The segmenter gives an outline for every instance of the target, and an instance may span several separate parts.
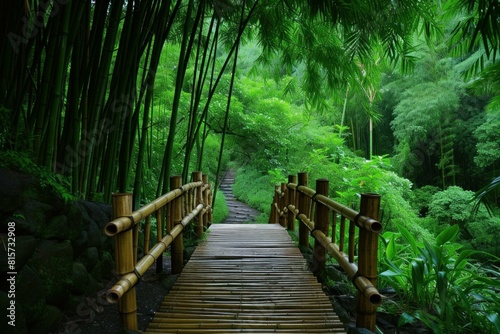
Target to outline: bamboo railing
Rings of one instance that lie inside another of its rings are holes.
[[[356,326],[375,331],[376,313],[377,308],[382,302],[382,297],[376,288],[377,274],[377,258],[378,236],[382,229],[382,225],[379,221],[380,196],[376,194],[362,194],[359,212],[328,198],[328,192],[329,180],[320,178],[316,182],[316,191],[308,187],[308,173],[298,173],[298,183],[294,175],[289,176],[288,183],[283,183],[275,188],[275,193],[271,210],[270,223],[278,223],[290,230],[294,230],[296,218],[299,222],[299,246],[309,248],[309,234],[315,238],[313,253],[313,272],[320,273],[325,267],[326,253],[333,257],[339,264],[356,287],[358,291],[358,300],[356,308]],[[328,236],[329,225],[331,225],[331,237]],[[357,263],[354,262],[357,255]]]
[[[171,249],[172,273],[176,274],[182,271],[183,265],[183,229],[196,217],[195,233],[199,239],[212,222],[212,195],[208,177],[200,172],[193,172],[192,177],[193,182],[181,185],[181,176],[171,176],[170,181],[170,187],[171,191],[139,209],[132,212],[132,194],[125,193],[113,194],[113,220],[107,224],[104,231],[107,236],[114,237],[116,270],[121,278],[107,293],[106,298],[109,303],[117,303],[123,327],[130,330],[137,330],[137,310],[135,286],[150,267],[157,261],[157,272],[162,270],[162,255],[170,245]],[[157,243],[149,250],[150,218],[153,214],[156,218],[157,228]],[[138,261],[137,257],[139,229],[144,221],[144,256]]]

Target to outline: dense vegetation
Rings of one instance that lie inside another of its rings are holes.
[[[192,170],[203,170],[215,181],[228,166],[239,169],[235,194],[267,215],[274,184],[285,181],[287,175],[306,170],[312,180],[324,176],[331,181],[330,197],[356,208],[360,192],[377,192],[383,196],[382,209],[381,286],[390,286],[398,292],[399,301],[384,303],[384,310],[400,315],[400,324],[419,320],[437,333],[500,332],[499,227],[497,190],[500,158],[500,68],[496,57],[500,47],[499,8],[498,1],[295,1],[291,0],[219,1],[102,0],[94,1],[42,1],[9,2],[2,14],[2,51],[0,55],[0,164],[30,171],[69,200],[79,198],[108,201],[113,191],[133,191],[137,206],[166,191],[170,174],[182,174],[185,181]],[[489,206],[475,205],[477,197]],[[224,204],[219,193],[217,206]]]

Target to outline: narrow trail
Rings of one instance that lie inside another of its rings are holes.
[[[252,208],[246,204],[237,200],[233,193],[232,188],[234,183],[235,173],[233,170],[228,170],[225,174],[223,178],[219,187],[222,192],[225,196],[227,204],[229,208],[229,215],[223,223],[228,224],[236,224],[251,223],[255,221],[255,218],[261,213],[257,210]]]

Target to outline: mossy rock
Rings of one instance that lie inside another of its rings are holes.
[[[23,235],[33,235],[36,229],[35,224],[29,221],[27,221],[24,215],[21,211],[17,211],[11,214],[5,218],[2,222],[1,226],[1,231],[5,233],[8,228],[8,223],[12,222],[15,223],[16,236]]]
[[[54,212],[54,207],[48,204],[40,202],[33,200],[27,200],[24,204],[22,211],[27,221],[35,226],[35,236],[43,238],[43,233],[50,218]]]
[[[8,316],[10,312],[9,310],[7,314],[7,319],[3,319],[0,323],[0,333],[4,333],[21,334],[28,333],[28,329],[26,325],[26,320],[23,309],[19,303],[16,303],[15,310],[15,320],[12,316],[12,319]],[[10,303],[12,299],[8,297],[8,294],[0,290],[0,307],[3,311],[10,307]]]
[[[21,188],[16,176],[18,174],[10,170],[4,168],[0,168],[0,183],[3,187],[0,187],[0,212],[9,213],[16,211],[22,204],[22,195]]]
[[[16,261],[15,265],[15,269],[19,272],[33,255],[35,251],[36,247],[36,239],[32,236],[17,236],[15,240],[15,257]],[[4,247],[0,247],[0,258],[2,259],[0,262],[0,271],[5,272],[12,271],[8,269],[7,257],[7,251],[9,250]],[[2,237],[1,239],[4,245],[7,245],[7,238]]]
[[[101,239],[103,234],[102,232],[94,221],[90,221],[87,225],[86,227],[87,237],[87,246],[90,247],[94,247],[101,248],[101,243],[102,245]]]
[[[97,264],[96,264],[90,272],[90,275],[98,281],[102,281],[102,273],[100,261],[98,260]]]
[[[30,262],[39,274],[43,282],[46,294],[47,304],[64,306],[65,301],[69,292],[69,289],[72,283],[73,265],[73,260],[71,243],[68,240],[61,242],[50,240],[43,240],[39,242],[35,255]]]
[[[26,318],[25,322],[29,325],[42,315],[46,306],[46,297],[43,282],[38,273],[27,264],[17,275],[16,296],[16,301],[23,309]]]
[[[72,242],[73,252],[74,258],[76,259],[81,256],[82,253],[87,249],[88,239],[88,235],[87,231],[83,230],[82,229],[79,233],[78,237],[74,240],[70,241]]]
[[[104,286],[101,282],[96,280],[92,275],[89,275],[89,279],[85,290],[85,295],[91,296],[95,295],[98,291],[102,289]]]
[[[37,229],[38,233],[37,234],[39,238],[44,239],[49,239],[64,240],[69,239],[69,235],[70,235],[72,231],[68,225],[67,217],[64,215],[58,215],[48,219],[48,222],[41,228]]]
[[[37,319],[33,324],[29,326],[29,334],[44,334],[48,333],[59,332],[58,330],[61,326],[65,318],[64,314],[55,306],[47,305],[42,316]]]
[[[112,256],[110,252],[106,251],[105,250],[102,254],[100,264],[101,262],[101,266],[102,278],[105,279],[113,279],[115,276],[116,271],[115,268],[115,263]]]
[[[90,273],[99,262],[99,253],[97,248],[95,247],[89,247],[84,250],[78,258],[77,261],[83,264],[89,273]]]
[[[83,215],[80,207],[72,203],[66,206],[65,213],[67,217],[67,222],[70,229],[70,233],[67,238],[72,241],[77,239],[80,235],[80,233],[83,227]]]
[[[73,294],[80,295],[84,294],[85,291],[89,280],[89,274],[87,270],[83,264],[79,262],[74,262],[73,265],[72,283],[71,287],[71,291]]]

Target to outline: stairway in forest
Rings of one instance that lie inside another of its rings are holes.
[[[254,222],[256,216],[260,214],[260,212],[252,208],[246,204],[237,200],[233,193],[232,188],[234,183],[235,173],[233,170],[230,169],[226,171],[219,187],[226,199],[226,202],[229,208],[229,215],[223,223],[230,224],[237,224]]]

